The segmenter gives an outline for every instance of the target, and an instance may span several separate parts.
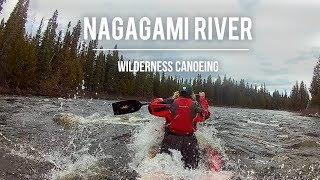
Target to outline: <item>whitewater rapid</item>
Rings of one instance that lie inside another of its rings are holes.
[[[181,156],[180,152],[173,151],[173,157],[163,154],[149,155],[156,151],[163,137],[163,120],[150,115],[146,108],[134,114],[119,116],[113,116],[111,106],[112,101],[89,99],[71,99],[34,97],[0,96],[0,179],[139,179],[157,178],[178,179],[197,179],[224,178],[231,173],[233,178],[250,179],[320,179],[320,154],[319,131],[320,123],[318,119],[303,117],[291,112],[259,110],[253,109],[221,108],[211,107],[212,116],[208,121],[198,126],[197,137],[202,150],[209,146],[217,150],[224,161],[223,172],[219,174],[212,174],[208,169],[205,161],[200,162],[200,167],[196,170],[187,170],[182,167]]]

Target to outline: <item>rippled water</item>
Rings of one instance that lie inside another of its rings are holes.
[[[179,153],[172,158],[164,155],[157,155],[154,159],[147,158],[148,151],[161,142],[161,126],[162,120],[150,116],[145,107],[138,113],[115,117],[112,113],[110,105],[113,101],[80,99],[64,99],[36,97],[14,97],[0,96],[0,179],[133,179],[142,177],[143,172],[149,173],[161,169],[160,179],[165,174],[170,174],[169,179],[200,179],[208,174],[204,166],[200,166],[199,170],[189,171],[179,168]],[[223,171],[233,173],[232,179],[320,179],[320,120],[301,116],[291,112],[213,107],[212,112],[212,118],[199,126],[198,136],[203,146],[207,144],[217,149],[225,162]]]

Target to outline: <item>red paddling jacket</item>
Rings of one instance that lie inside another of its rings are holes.
[[[168,99],[164,100],[161,98],[156,98],[149,106],[149,112],[153,115],[160,117],[164,117],[167,121],[166,123],[171,133],[182,135],[186,135],[191,134],[196,130],[196,123],[204,121],[210,117],[210,113],[208,110],[208,102],[204,97],[200,97],[200,104],[192,99],[180,96],[179,98],[175,99]]]

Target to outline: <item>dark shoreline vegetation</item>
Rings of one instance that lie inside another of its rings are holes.
[[[80,40],[81,32],[81,24],[80,20],[72,29],[70,22],[65,33],[58,31],[58,10],[53,15],[47,22],[43,18],[35,36],[25,30],[29,0],[19,0],[7,21],[2,19],[0,26],[0,94],[7,94],[30,95],[57,97],[70,97],[77,96],[91,98],[114,99],[129,99],[150,100],[155,97],[170,97],[178,88],[181,83],[189,83],[193,84],[195,92],[204,91],[211,105],[250,108],[301,111],[309,107],[318,107],[320,93],[320,74],[319,61],[315,69],[314,76],[310,90],[312,97],[311,102],[306,85],[303,81],[294,85],[290,94],[276,90],[271,94],[264,85],[250,85],[242,79],[238,81],[226,76],[214,78],[211,75],[205,78],[200,75],[192,79],[184,79],[178,76],[172,76],[161,73],[140,72],[136,73],[126,72],[118,72],[117,61],[125,61],[118,51],[100,52],[98,53],[92,49],[98,48],[98,41],[84,42]],[[5,0],[0,0],[0,12],[2,4]],[[320,108],[316,108],[318,113]]]

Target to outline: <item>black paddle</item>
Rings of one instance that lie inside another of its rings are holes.
[[[123,100],[125,101],[121,101],[113,103],[112,104],[114,115],[118,115],[132,113],[137,111],[140,110],[143,105],[148,105],[151,103],[142,103],[136,100]]]

